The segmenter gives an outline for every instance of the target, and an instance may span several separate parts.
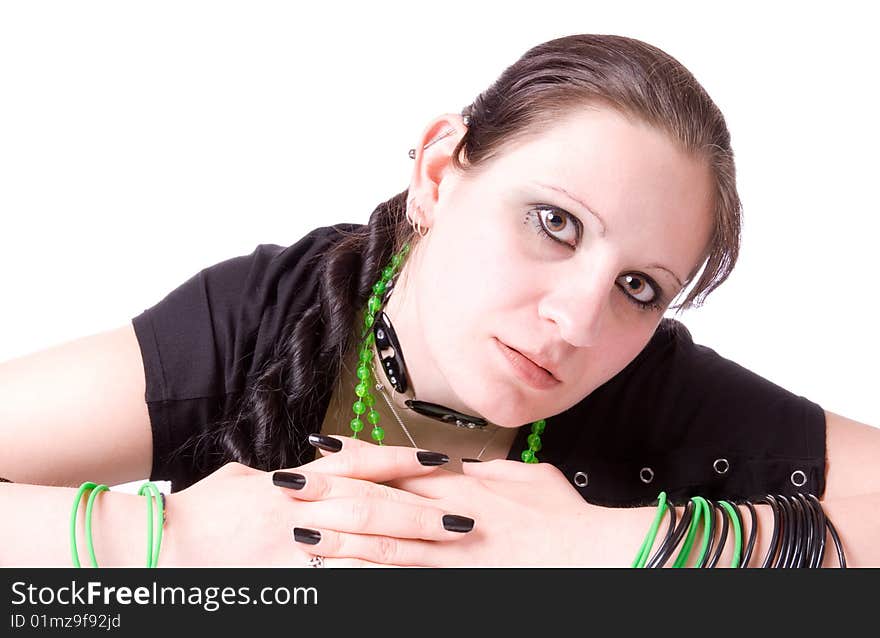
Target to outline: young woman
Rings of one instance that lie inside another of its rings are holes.
[[[616,36],[576,35],[545,42],[527,52],[459,114],[444,114],[429,122],[411,155],[415,163],[408,188],[377,207],[367,224],[321,226],[290,247],[269,245],[205,269],[133,320],[130,326],[0,365],[5,445],[0,473],[15,482],[0,489],[6,511],[19,511],[2,530],[3,563],[68,565],[67,520],[76,485],[86,480],[115,484],[143,477],[172,480],[160,565],[424,566],[473,565],[629,565],[653,519],[659,491],[668,493],[680,521],[690,497],[756,502],[766,495],[815,494],[838,530],[850,564],[879,564],[880,483],[868,465],[880,450],[880,431],[824,410],[694,343],[686,328],[663,312],[696,307],[728,277],[737,260],[741,220],[732,149],[723,116],[693,76],[669,55],[643,42]],[[141,563],[143,498],[112,492],[101,495],[93,513],[94,542],[102,565]],[[757,502],[754,546],[750,567],[769,554],[776,506]],[[38,387],[67,388],[57,400],[34,402]],[[734,545],[727,543],[716,564],[730,564]],[[829,550],[822,564],[836,564],[837,555]]]

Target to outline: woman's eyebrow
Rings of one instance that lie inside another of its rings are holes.
[[[599,222],[602,228],[600,236],[604,238],[607,233],[607,226],[599,213],[593,208],[584,202],[583,200],[562,187],[543,183],[538,181],[532,181],[532,184],[561,193],[567,197],[588,213],[595,217]],[[673,277],[681,290],[684,286],[679,277],[667,267],[661,264],[653,263],[644,267],[647,268],[654,268],[662,270],[666,272]]]
[[[683,288],[684,286],[678,276],[673,272],[663,265],[654,263],[655,264],[648,264],[645,268],[655,268],[663,270],[671,275],[675,280],[679,286],[679,290]]]
[[[567,197],[598,220],[602,229],[599,237],[605,237],[607,232],[607,226],[600,214],[582,200],[570,192],[561,187],[536,181],[532,181],[532,184],[561,193]]]

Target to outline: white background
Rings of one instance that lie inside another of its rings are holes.
[[[725,113],[736,155],[745,220],[741,258],[731,278],[699,309],[682,315],[696,341],[834,412],[880,427],[875,368],[880,350],[876,329],[875,246],[880,230],[876,190],[880,134],[877,74],[880,47],[869,3],[839,2],[824,7],[778,2],[716,9],[704,2],[508,2],[370,3],[202,2],[1,2],[0,7],[0,242],[0,361],[124,324],[203,267],[252,251],[258,243],[291,244],[317,225],[366,221],[375,205],[407,187],[412,164],[406,154],[431,116],[460,110],[532,45],[571,33],[613,33],[643,39],[669,52],[690,69]]]

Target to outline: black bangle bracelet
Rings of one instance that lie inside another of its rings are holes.
[[[715,553],[705,566],[708,568],[715,568],[720,558],[727,540],[728,530],[728,515],[725,509],[719,503],[714,504],[721,516],[722,525],[717,547]]]
[[[698,568],[705,568],[711,554],[714,543],[714,531],[717,526],[715,518],[715,503],[709,499],[704,499],[709,506],[709,510],[706,518],[708,521],[708,530],[704,530],[704,535],[709,537],[705,552],[700,561],[695,567]]]
[[[814,495],[809,494],[808,497],[814,505],[817,511],[821,512],[825,526],[832,537],[838,556],[838,561],[840,568],[847,568],[845,555],[840,538],[834,526],[829,517],[825,514],[820,502]]]
[[[817,518],[817,529],[819,532],[819,544],[818,553],[815,562],[814,567],[821,568],[824,558],[826,539],[826,518],[820,503],[813,494],[808,494],[807,498],[813,508]]]
[[[846,560],[844,551],[838,534],[830,519],[824,512],[820,502],[814,495],[808,493],[807,497],[811,502],[823,523],[823,529],[827,529],[827,532],[831,534],[837,553],[839,566],[846,569]],[[824,558],[824,533],[823,531],[822,555]],[[819,565],[821,568],[822,560],[820,557]]]
[[[793,566],[797,527],[797,523],[794,510],[788,497],[784,495],[776,495],[784,511],[788,532],[786,539],[787,542],[784,557],[780,564],[780,568],[788,568]]]
[[[824,519],[824,514],[821,509],[814,506],[808,495],[804,495],[803,500],[805,505],[809,510],[811,515],[814,535],[813,545],[808,565],[811,568],[820,568],[824,556],[824,552],[826,531]]]
[[[746,501],[746,505],[749,509],[749,513],[751,516],[751,527],[749,527],[749,539],[745,544],[742,555],[739,562],[740,569],[746,569],[749,565],[749,561],[752,557],[752,552],[755,548],[755,542],[758,537],[758,514],[755,510],[755,507],[751,501]],[[745,521],[737,506],[735,515],[739,516],[739,528],[745,532]]]
[[[746,548],[743,554],[740,566],[742,568],[748,568],[756,541],[757,535],[757,526],[758,522],[756,509],[752,503],[747,500],[745,503],[750,512],[751,521],[751,525],[749,533],[749,537]]]
[[[798,567],[808,568],[811,562],[817,539],[817,532],[815,515],[814,511],[807,501],[803,493],[797,493],[797,501],[799,506],[803,513],[804,522],[806,531],[805,546],[803,554],[803,558]]]
[[[841,541],[835,528],[830,519],[826,516],[825,521],[836,547],[838,558],[840,568],[846,568],[846,561]]]
[[[676,527],[674,532],[668,542],[665,542],[655,556],[649,562],[645,567],[652,568],[662,568],[669,558],[684,536],[689,526],[695,505],[693,500],[689,500],[686,505],[680,521]]]
[[[649,561],[646,565],[647,568],[653,567],[652,563],[656,561],[664,547],[669,544],[676,528],[676,519],[677,517],[675,507],[672,503],[667,503],[667,508],[669,516],[669,521],[664,539]]]
[[[787,498],[783,495],[775,495],[780,509],[781,539],[781,543],[778,556],[773,566],[775,568],[784,568],[788,560],[793,540],[793,525],[790,507],[788,503]]]
[[[770,567],[775,555],[780,534],[779,513],[779,506],[775,499],[770,494],[757,502],[765,502],[770,505],[773,515],[773,530],[767,552],[761,566],[762,568],[766,568]]]
[[[813,507],[803,493],[799,493],[797,497],[805,513],[808,525],[807,547],[805,553],[803,566],[807,568],[812,568],[816,562],[820,531],[818,527],[818,517]]]
[[[794,568],[801,568],[804,563],[812,532],[807,518],[806,511],[802,506],[797,494],[791,498],[791,506],[795,512],[796,526],[797,533],[794,556],[790,566]]]

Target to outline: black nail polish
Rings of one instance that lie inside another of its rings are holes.
[[[467,517],[456,515],[447,515],[449,514],[443,516],[443,526],[446,530],[456,532],[468,532],[472,530],[474,525],[474,520]]]
[[[274,485],[287,488],[298,490],[302,489],[306,483],[306,478],[303,474],[279,471],[273,472],[272,480]]]
[[[310,434],[308,438],[309,443],[315,447],[332,452],[339,452],[342,448],[342,440],[319,434]]]
[[[464,462],[481,462],[481,460],[480,459],[470,458],[461,458],[461,461]]]
[[[428,451],[419,451],[417,454],[417,458],[422,465],[429,466],[435,466],[444,464],[449,461],[449,457],[446,455],[438,452]]]
[[[317,544],[321,540],[321,536],[320,532],[312,529],[295,527],[293,530],[294,540],[298,542],[313,545]]]

